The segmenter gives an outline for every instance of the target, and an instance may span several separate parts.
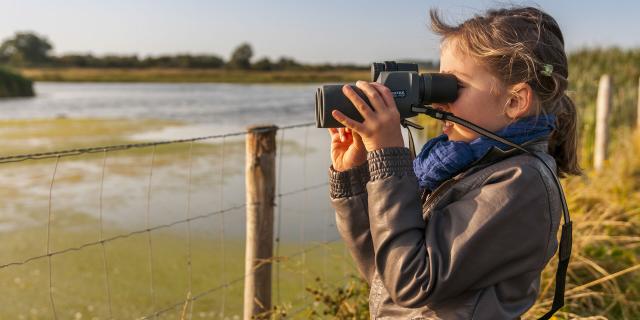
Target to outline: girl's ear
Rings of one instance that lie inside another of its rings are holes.
[[[533,90],[529,84],[525,83],[519,83],[512,86],[508,99],[505,105],[505,112],[507,116],[511,119],[515,119],[523,117],[529,115],[533,109],[534,101],[535,96]]]

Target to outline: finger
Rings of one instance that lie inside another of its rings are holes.
[[[353,137],[352,133],[348,133],[345,131],[344,137],[344,141],[342,142],[349,144],[352,142],[353,138]]]
[[[390,89],[387,87],[379,83],[374,82],[370,84],[380,93],[380,94],[385,102],[386,106],[389,107],[395,107],[396,105],[393,95]]]
[[[356,86],[363,91],[369,100],[374,110],[379,110],[386,109],[386,103],[377,89],[367,82],[363,81],[357,81]]]
[[[338,132],[338,128],[328,128],[329,133],[331,138],[331,143],[340,141],[339,133]]]
[[[357,148],[360,149],[365,149],[364,146],[364,142],[363,144],[362,138],[358,133],[354,132],[353,137],[354,142]]]
[[[342,90],[345,95],[353,104],[365,120],[374,116],[374,111],[349,85],[344,85]]]
[[[351,138],[353,134],[353,131],[349,128],[345,127],[344,129],[345,135],[347,139]]]
[[[338,129],[339,128],[328,128],[328,131],[331,137],[333,138],[337,136],[339,136]]]
[[[345,128],[339,128],[338,130],[341,143],[342,142],[346,141],[345,140]]]
[[[335,119],[346,127],[354,131],[355,132],[361,133],[365,131],[365,128],[363,124],[352,119],[348,117],[341,112],[337,110],[333,110],[332,115]]]

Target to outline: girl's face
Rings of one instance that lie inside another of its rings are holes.
[[[460,88],[458,92],[458,98],[453,103],[443,104],[433,104],[435,108],[450,112],[459,117],[494,132],[503,128],[512,121],[505,115],[505,106],[508,95],[500,80],[479,64],[471,57],[461,52],[456,46],[455,41],[445,41],[442,47],[440,61],[440,72],[454,74],[458,79]],[[446,121],[443,126],[443,133],[447,134],[450,141],[461,141],[470,142],[480,136],[463,126]]]

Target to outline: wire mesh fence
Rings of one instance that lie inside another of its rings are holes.
[[[8,293],[1,300],[0,318],[110,319],[131,318],[151,319],[162,318],[238,318],[242,316],[242,283],[247,275],[244,271],[244,145],[245,131],[186,139],[95,147],[0,157],[0,169],[5,178],[0,187],[0,196],[3,200],[0,238],[4,243],[0,260],[0,282]],[[324,131],[310,129],[312,122],[278,128],[277,142],[274,257],[266,262],[273,265],[273,300],[275,305],[290,304],[296,311],[312,304],[312,297],[304,290],[314,279],[339,284],[354,270],[339,239],[328,199],[326,172],[328,165],[328,137]],[[298,313],[292,312],[288,316],[294,319]]]

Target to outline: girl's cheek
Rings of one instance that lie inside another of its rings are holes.
[[[450,112],[451,112],[458,116],[463,116],[465,113],[465,107],[467,103],[466,98],[466,97],[459,96],[455,101],[455,102],[450,105]]]

